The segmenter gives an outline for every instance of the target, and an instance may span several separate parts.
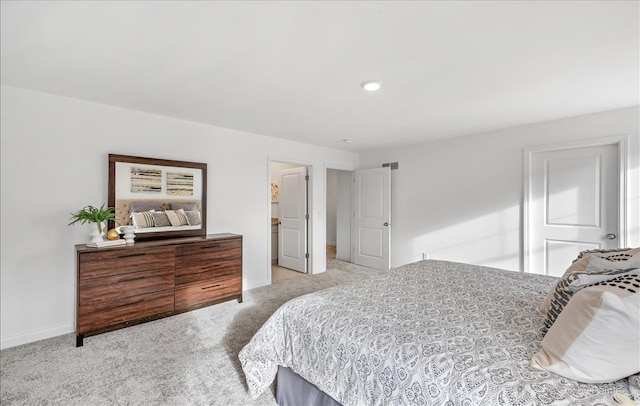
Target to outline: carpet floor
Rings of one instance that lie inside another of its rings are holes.
[[[237,354],[273,312],[289,299],[321,289],[341,284],[356,283],[380,271],[330,259],[327,262],[327,272],[317,275],[307,275],[283,269],[274,269],[271,285],[243,292],[244,301],[241,305],[235,300],[120,330],[85,338],[83,347],[75,348],[75,334],[68,334],[0,351],[0,404],[5,405],[263,405],[276,405],[273,389],[264,393],[255,402],[249,395]]]

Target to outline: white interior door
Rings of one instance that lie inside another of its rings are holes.
[[[282,170],[280,180],[279,207],[279,220],[278,265],[290,269],[305,273],[307,272],[307,183],[307,169],[303,167]]]
[[[612,248],[618,247],[619,176],[618,171],[618,152],[616,144],[589,147],[535,152],[530,157],[528,238],[529,246],[527,272],[561,276],[581,250]]]
[[[354,186],[355,184],[354,203],[355,210],[354,217],[354,263],[378,269],[390,269],[390,225],[391,221],[390,204],[390,167],[372,169],[355,171]]]

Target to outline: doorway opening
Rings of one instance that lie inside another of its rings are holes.
[[[353,171],[327,168],[326,173],[326,255],[327,264],[332,260],[348,262],[352,262],[351,254],[352,250],[352,239],[351,235],[352,229],[352,195]]]
[[[270,161],[271,199],[271,283],[294,277],[300,273],[308,273],[310,261],[309,237],[310,233],[309,198],[309,192],[310,168],[304,164],[288,162],[282,162]]]

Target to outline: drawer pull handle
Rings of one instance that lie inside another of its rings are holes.
[[[217,285],[213,285],[200,288],[203,290],[205,290],[218,287],[221,285],[219,284],[215,284]]]
[[[123,307],[135,305],[140,303],[144,302],[144,299],[138,299],[140,300],[130,303],[118,305],[118,307]]]
[[[123,255],[119,256],[119,258],[126,258],[130,257],[143,256],[147,254],[145,253],[135,253],[131,254]]]
[[[212,244],[214,245],[202,246],[201,245],[200,249],[203,249],[218,248],[222,245],[219,244]]]
[[[147,277],[143,276],[139,276],[137,277],[129,278],[125,278],[118,280],[118,283],[128,282],[138,280],[144,279]]]

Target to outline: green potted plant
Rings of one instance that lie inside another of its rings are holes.
[[[89,205],[74,213],[71,213],[70,222],[68,225],[73,225],[77,223],[83,224],[90,223],[95,223],[97,228],[97,232],[92,234],[92,238],[91,242],[98,242],[103,240],[102,233],[103,235],[103,223],[106,221],[116,221],[114,208],[104,206],[104,204],[99,208]]]

